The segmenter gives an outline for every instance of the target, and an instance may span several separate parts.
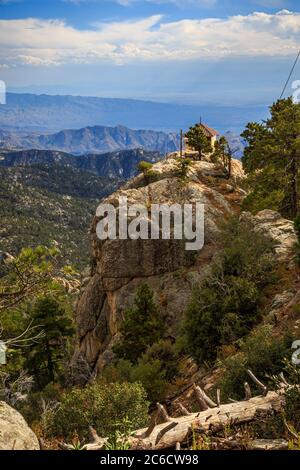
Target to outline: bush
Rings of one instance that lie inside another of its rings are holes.
[[[132,372],[132,376],[133,380],[139,381],[143,386],[147,392],[147,396],[151,402],[159,401],[165,398],[167,392],[168,384],[165,378],[165,373],[162,362],[158,359],[154,359],[149,362],[139,361],[137,365],[133,368]]]
[[[222,346],[230,344],[245,336],[260,318],[259,302],[262,297],[263,288],[271,282],[274,267],[273,244],[261,234],[256,232],[249,221],[240,221],[234,216],[223,229],[221,235],[223,248],[213,264],[209,273],[200,285],[194,289],[192,299],[188,307],[184,327],[188,351],[200,365],[204,361],[216,359],[218,351]]]
[[[188,158],[184,158],[180,157],[182,158],[177,159],[175,173],[176,176],[181,179],[184,180],[186,179],[187,175],[192,163],[192,160]]]
[[[156,181],[158,177],[158,172],[152,170],[153,164],[149,162],[144,161],[140,161],[138,164],[138,170],[143,173],[144,179],[146,183],[146,184],[150,184],[152,182]]]
[[[61,400],[60,405],[56,411],[49,413],[46,422],[46,426],[49,437],[61,437],[66,440],[70,440],[77,436],[81,440],[87,439],[89,435],[89,426],[93,426],[100,436],[106,437],[111,435],[115,435],[117,425],[126,419],[130,421],[134,429],[142,427],[147,423],[148,417],[147,413],[148,409],[148,405],[145,391],[141,385],[137,383],[117,383],[105,384],[99,384],[89,385],[82,389],[75,388],[64,394]]]
[[[173,345],[167,340],[160,340],[147,349],[135,365],[124,359],[119,360],[116,364],[106,367],[104,371],[104,376],[108,381],[125,382],[123,381],[134,382],[140,382],[146,391],[148,399],[154,402],[162,400],[166,398],[167,394],[171,391],[173,387],[172,383],[179,377],[178,356]]]
[[[272,327],[269,325],[263,325],[252,331],[251,334],[240,343],[240,351],[236,354],[222,361],[223,373],[218,385],[222,392],[222,396],[228,398],[241,399],[245,396],[244,387],[244,382],[249,381],[249,377],[246,371],[249,367],[255,374],[255,375],[265,383],[269,380],[267,376],[280,373],[283,367],[285,357],[289,357],[291,353],[292,336],[287,332],[284,337],[280,338],[272,335]],[[260,390],[255,389],[255,385],[251,383],[251,388],[257,392]]]

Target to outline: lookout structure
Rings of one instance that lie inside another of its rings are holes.
[[[207,138],[211,146],[213,152],[216,143],[217,142],[217,138],[220,134],[214,129],[201,122],[195,125],[199,126],[202,130],[204,134]],[[185,149],[187,151],[194,151],[195,149],[190,147],[188,144],[188,140],[186,136],[184,139]]]

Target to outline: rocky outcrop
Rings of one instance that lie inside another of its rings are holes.
[[[184,240],[114,240],[100,241],[96,235],[97,217],[93,220],[91,231],[92,247],[92,268],[90,278],[84,281],[85,286],[76,308],[76,319],[78,331],[78,345],[74,358],[73,365],[78,364],[83,358],[96,373],[106,364],[110,362],[112,355],[111,349],[118,336],[119,327],[126,309],[132,302],[136,290],[140,283],[146,282],[155,293],[156,300],[166,318],[169,334],[174,335],[191,294],[193,287],[204,275],[205,269],[216,252],[216,244],[219,222],[238,208],[244,193],[236,187],[234,180],[228,181],[223,169],[209,162],[194,162],[185,181],[180,180],[175,176],[176,160],[171,157],[154,165],[153,169],[157,180],[147,185],[142,175],[137,176],[124,187],[103,201],[117,207],[119,196],[128,197],[128,205],[137,204],[149,207],[154,203],[180,204],[196,202],[204,203],[205,209],[205,244],[203,249],[197,253],[184,250]],[[234,175],[241,178],[242,172],[240,162],[234,162]]]
[[[28,426],[21,414],[4,402],[0,402],[0,450],[39,450],[40,448],[38,440],[36,436]]]
[[[293,222],[282,217],[280,213],[270,210],[264,210],[253,216],[249,213],[243,213],[241,217],[251,220],[254,225],[254,227],[272,239],[275,243],[275,251],[280,261],[283,261],[289,257],[294,245],[297,241],[297,237],[294,228]]]
[[[234,160],[232,166],[233,174],[230,181],[221,166],[205,161],[193,162],[185,180],[176,177],[176,153],[168,158],[155,164],[152,169],[156,181],[146,185],[144,175],[139,175],[131,180],[122,188],[103,201],[117,207],[119,196],[127,196],[129,206],[133,204],[149,207],[154,203],[180,204],[196,202],[204,203],[205,209],[205,241],[204,248],[198,252],[185,251],[184,240],[114,240],[100,241],[96,234],[96,227],[99,219],[95,216],[91,230],[92,252],[92,268],[90,277],[85,277],[83,290],[76,309],[76,318],[78,334],[78,343],[73,362],[74,367],[83,360],[96,375],[113,358],[112,347],[119,338],[119,327],[127,308],[132,304],[133,298],[139,284],[146,282],[155,293],[157,303],[166,319],[169,334],[174,336],[191,295],[192,289],[204,276],[213,257],[216,253],[220,222],[234,212],[238,212],[245,193],[237,184],[243,176],[243,170],[239,161]],[[249,213],[242,213],[241,218],[249,218],[256,229],[261,231],[274,240],[276,252],[280,261],[288,257],[296,238],[292,222],[285,220],[277,212],[266,210],[254,216]]]

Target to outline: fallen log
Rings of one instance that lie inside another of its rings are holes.
[[[139,436],[146,436],[148,429],[143,429],[136,431],[134,436],[129,439],[132,449],[157,449],[176,448],[178,441],[182,444],[187,443],[192,431],[204,433],[220,431],[229,425],[234,425],[246,423],[254,420],[257,414],[261,412],[266,413],[279,412],[284,404],[284,396],[276,392],[269,392],[264,396],[260,396],[252,398],[246,401],[242,401],[234,403],[225,404],[215,408],[210,408],[200,412],[178,417],[174,420],[174,426],[166,430],[166,423],[155,426],[147,437],[143,438]]]

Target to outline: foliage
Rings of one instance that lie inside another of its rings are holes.
[[[244,388],[244,382],[250,380],[245,369],[250,368],[260,380],[265,383],[271,381],[267,377],[273,374],[279,374],[282,370],[284,362],[284,358],[289,357],[291,353],[292,335],[288,332],[282,337],[277,337],[272,334],[272,326],[268,325],[262,325],[251,332],[245,339],[240,341],[238,353],[221,361],[221,365],[223,370],[222,375],[218,384],[222,392],[222,396],[228,399],[230,397],[234,399],[242,399],[245,393]],[[251,383],[251,387],[254,391],[255,386]]]
[[[127,359],[135,364],[138,359],[147,349],[150,346],[161,338],[165,330],[164,319],[154,300],[154,294],[150,289],[147,284],[141,284],[138,289],[135,297],[133,307],[126,311],[124,320],[121,325],[120,331],[122,335],[120,343],[114,347],[115,354],[120,358]]]
[[[67,392],[62,396],[60,404],[56,411],[49,413],[46,427],[49,436],[63,437],[66,440],[71,440],[76,434],[80,440],[88,438],[88,432],[89,426],[93,426],[96,430],[99,436],[105,437],[114,435],[117,430],[122,431],[122,423],[125,418],[130,421],[131,425],[135,429],[142,427],[147,423],[148,418],[147,414],[148,408],[145,391],[141,385],[137,383],[130,384],[128,383],[97,384],[89,385],[82,389],[75,388]]]
[[[30,248],[23,248],[18,256],[8,260],[6,274],[0,278],[0,312],[15,308],[23,302],[33,299],[39,294],[61,289],[61,286],[67,287],[71,290],[79,285],[76,279],[76,272],[69,266],[63,266],[60,262],[60,251],[55,247],[51,247],[39,246],[34,249]]]
[[[143,174],[146,184],[149,184],[157,179],[158,175],[158,174],[156,171],[152,170],[153,164],[149,162],[145,161],[140,161],[138,164],[138,170],[143,173]]]
[[[262,234],[255,231],[250,221],[246,220],[240,220],[234,216],[223,229],[221,236],[223,248],[212,264],[210,271],[199,286],[194,289],[192,299],[188,307],[184,328],[188,350],[199,365],[204,361],[216,359],[218,350],[222,346],[230,344],[245,336],[260,318],[260,311],[259,306],[264,287],[271,282],[275,262],[273,254],[273,244]]]
[[[178,354],[175,350],[175,346],[168,340],[161,340],[149,347],[145,353],[139,358],[137,363],[133,364],[129,361],[121,359],[114,364],[106,367],[104,371],[104,377],[111,382],[113,381],[122,382],[126,381],[131,382],[140,382],[146,391],[148,399],[153,402],[159,401],[165,399],[167,395],[174,387],[174,383],[180,375],[178,363]]]
[[[248,176],[248,183],[251,193],[244,201],[244,208],[256,212],[262,209],[269,209],[278,210],[288,217],[295,218],[298,212],[299,193],[298,195],[300,141],[299,137],[300,129],[300,105],[293,102],[292,97],[278,101],[270,107],[271,118],[261,124],[257,123],[249,123],[242,135],[248,144],[242,160],[245,171]]]
[[[176,162],[176,165],[175,174],[179,179],[184,180],[187,178],[188,172],[191,166],[192,162],[192,160],[188,158],[178,158]]]
[[[117,421],[114,425],[116,429],[110,436],[109,434],[108,440],[105,446],[105,450],[129,450],[130,448],[129,438],[130,438],[134,430],[131,422],[127,416],[120,421]]]
[[[38,386],[42,388],[50,382],[54,382],[59,380],[63,364],[69,357],[68,343],[74,332],[74,328],[71,320],[68,316],[64,307],[59,304],[52,296],[46,296],[39,299],[36,303],[33,310],[32,315],[33,324],[38,326],[43,329],[45,335],[42,342],[32,345],[29,350],[26,360],[25,365],[28,370],[33,373]]]
[[[206,154],[208,154],[212,152],[212,148],[210,142],[206,136],[205,135],[203,130],[200,125],[196,125],[192,127],[191,126],[188,132],[186,134],[188,145],[198,151],[199,156],[199,160],[202,160],[202,157]]]

